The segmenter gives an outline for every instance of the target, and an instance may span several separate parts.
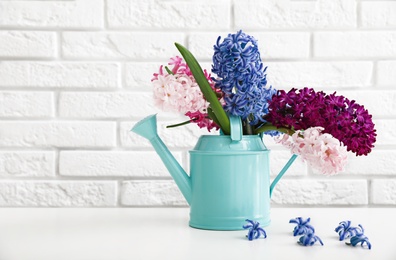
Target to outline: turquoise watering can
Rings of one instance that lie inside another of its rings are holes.
[[[247,219],[258,221],[264,226],[270,224],[270,198],[275,185],[294,161],[296,157],[294,154],[271,184],[270,183],[269,152],[259,135],[242,135],[242,125],[239,117],[230,116],[231,135],[204,135],[200,137],[195,147],[190,152],[190,176],[184,171],[159,137],[157,131],[156,115],[150,115],[139,122],[130,130],[149,140],[169,171],[186,200],[190,206],[190,219],[189,226],[197,228],[215,230],[240,230]]]

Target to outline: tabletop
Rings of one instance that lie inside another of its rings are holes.
[[[162,259],[308,259],[371,259],[396,260],[396,224],[396,208],[271,208],[271,224],[265,228],[268,237],[250,241],[246,238],[247,231],[211,231],[192,228],[188,226],[189,208],[1,208],[0,213],[0,260],[101,260]],[[339,241],[335,228],[342,220],[351,220],[354,227],[361,223],[372,245],[372,249],[348,246],[344,241]],[[292,233],[294,226],[289,220],[297,217],[310,218],[316,234],[322,239],[324,246],[317,244],[307,247],[301,246],[297,243],[298,237],[294,237]]]

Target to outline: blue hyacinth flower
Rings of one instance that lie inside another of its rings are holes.
[[[340,225],[336,227],[335,232],[337,232],[339,235],[339,240],[342,241],[345,239],[355,236],[363,235],[364,233],[364,228],[359,223],[358,227],[355,227],[351,226],[351,221],[347,220],[348,221],[343,221],[338,224]]]
[[[242,227],[245,229],[249,229],[246,237],[247,237],[249,241],[252,241],[254,239],[258,239],[262,234],[265,239],[267,237],[266,233],[264,229],[260,227],[260,223],[259,222],[247,219],[246,220],[247,224]]]
[[[357,236],[353,236],[350,240],[350,243],[348,243],[346,242],[347,245],[355,246],[360,243],[362,247],[366,244],[369,250],[370,249],[371,251],[371,244],[366,236],[362,235],[355,235]]]
[[[297,243],[303,246],[310,246],[314,245],[318,240],[322,246],[324,245],[321,239],[313,233],[308,233],[300,237],[299,241]]]
[[[307,220],[302,219],[304,218],[298,217],[294,219],[292,219],[288,222],[296,224],[296,226],[293,231],[293,234],[294,236],[307,234],[310,233],[314,233],[315,231],[315,229],[309,224],[310,220],[310,218],[305,219]]]
[[[212,72],[218,76],[213,78],[216,87],[224,93],[224,110],[231,115],[240,116],[242,120],[246,120],[252,125],[256,125],[260,123],[266,123],[264,117],[268,112],[268,103],[276,92],[274,88],[270,87],[266,87],[267,82],[266,75],[266,71],[267,67],[262,62],[258,48],[257,40],[253,37],[239,30],[236,34],[229,34],[221,43],[221,37],[218,38],[214,50]],[[274,132],[270,134],[278,134]]]

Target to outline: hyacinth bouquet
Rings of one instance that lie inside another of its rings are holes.
[[[284,90],[277,90],[271,86],[267,86],[266,71],[267,67],[262,62],[256,39],[240,31],[235,34],[230,34],[222,40],[219,36],[214,46],[212,75],[202,68],[188,49],[175,43],[183,58],[177,56],[171,59],[167,66],[161,66],[152,80],[155,104],[164,111],[172,111],[181,113],[188,117],[187,121],[167,127],[175,127],[190,123],[196,124],[201,128],[205,128],[209,131],[220,129],[222,135],[230,135],[230,126],[229,115],[239,116],[242,121],[244,135],[252,135],[267,134],[275,138],[276,142],[288,148],[294,154],[299,156],[312,167],[325,174],[334,174],[343,170],[346,164],[348,151],[360,156],[370,153],[376,140],[376,132],[371,116],[365,108],[354,101],[335,93],[329,94],[309,88]]]

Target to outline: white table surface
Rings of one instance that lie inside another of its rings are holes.
[[[273,208],[271,214],[272,224],[265,228],[268,238],[248,241],[246,237],[247,231],[208,231],[188,227],[189,208],[37,208],[33,209],[17,208],[1,208],[0,213],[0,260],[77,260],[164,259],[302,259],[355,259],[396,260],[396,208]],[[351,247],[338,240],[338,235],[333,230],[341,220],[352,220],[353,225],[362,224],[372,244],[372,250],[360,247]],[[310,217],[317,234],[324,242],[324,246],[317,245],[310,247],[304,247],[297,244],[298,237],[293,237],[292,232],[294,225],[288,223],[290,218],[299,217]]]

